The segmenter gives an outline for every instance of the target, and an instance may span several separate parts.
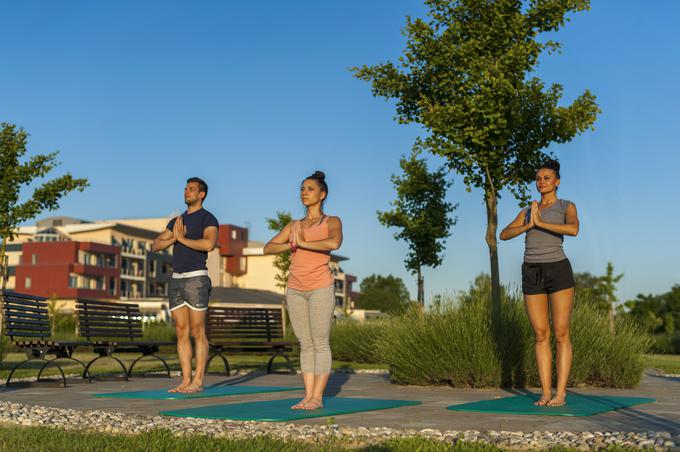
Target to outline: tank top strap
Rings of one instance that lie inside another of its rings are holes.
[[[321,224],[327,223],[329,217],[328,216],[324,214],[323,218],[321,220],[318,225],[323,225]]]

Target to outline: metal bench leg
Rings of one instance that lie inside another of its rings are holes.
[[[111,356],[100,356],[90,361],[85,368],[83,375],[83,378],[86,378],[86,374],[90,376],[90,379],[94,378],[90,372],[89,373],[89,368],[91,367],[93,363],[100,359],[105,358],[110,358],[118,362],[121,367],[123,371],[125,381],[129,380],[128,379],[128,372],[124,364],[124,363],[115,357]]]
[[[166,361],[162,358],[158,356],[151,354],[147,354],[149,355],[143,355],[134,360],[132,364],[130,366],[128,372],[128,377],[132,377],[132,373],[133,369],[137,362],[139,362],[142,358],[149,357],[154,358],[162,362],[165,367],[167,374],[167,378],[171,378],[170,370],[168,365]]]
[[[223,362],[224,363],[226,376],[230,376],[230,366],[228,361],[226,357],[221,353],[217,353],[210,356],[206,364],[205,371],[206,375],[208,372],[209,366],[211,362],[214,358],[219,357]]]
[[[267,369],[267,373],[270,374],[272,373],[272,366],[274,361],[278,356],[282,357],[286,360],[287,366],[289,369],[289,373],[291,374],[295,374],[295,371],[292,365],[292,363],[286,353],[282,351],[275,351],[274,355],[271,357],[268,363]]]
[[[54,364],[57,368],[61,374],[62,379],[64,387],[68,387],[67,386],[65,375],[63,371],[59,365],[53,362],[55,360],[47,360],[43,358],[32,358],[23,361],[14,366],[9,375],[6,382],[6,387],[10,386],[11,379],[14,373],[19,367],[28,362],[33,361],[47,361],[44,367],[50,364]]]
[[[56,361],[60,359],[66,359],[74,361],[82,366],[85,371],[83,375],[83,379],[87,378],[89,382],[93,382],[91,377],[87,371],[86,366],[83,362],[77,359],[71,357],[67,357],[63,356],[65,357],[60,357],[50,360],[43,365],[40,370],[38,374],[37,380],[40,381],[43,372],[51,362]]]

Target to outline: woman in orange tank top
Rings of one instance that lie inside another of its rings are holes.
[[[334,280],[328,265],[331,251],[339,248],[342,242],[342,225],[339,217],[327,216],[323,211],[323,205],[328,195],[328,186],[323,172],[318,171],[301,182],[300,198],[306,209],[306,215],[304,219],[291,222],[264,246],[264,254],[277,254],[292,251],[286,294],[286,302],[292,327],[300,343],[300,360],[305,388],[305,398],[290,408],[311,410],[323,408],[323,395],[329,378],[332,362],[329,338],[335,305]]]

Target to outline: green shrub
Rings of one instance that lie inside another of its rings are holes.
[[[175,327],[163,321],[149,321],[144,323],[143,324],[143,339],[150,341],[163,341],[174,342],[177,340]]]
[[[336,321],[331,328],[330,341],[333,357],[335,360],[356,362],[361,363],[380,363],[376,354],[376,342],[388,323],[382,320],[368,320],[361,322],[349,319]]]
[[[651,348],[651,353],[660,354],[680,354],[680,331],[675,331],[671,334],[665,333],[655,334],[653,337],[653,342]]]
[[[423,313],[419,308],[412,309],[400,317],[395,317],[383,335],[378,338],[377,349],[379,358],[389,364],[392,380],[397,383],[408,384],[449,384],[454,386],[477,387],[500,386],[500,363],[486,303],[475,302],[458,306],[444,302],[438,310]]]
[[[425,312],[415,309],[392,319],[376,341],[377,359],[389,365],[393,381],[404,384],[446,384],[459,387],[519,386],[539,385],[534,355],[534,338],[520,294],[504,297],[499,318],[493,319],[488,293],[478,293],[473,298],[469,296],[446,300],[437,308]],[[630,387],[639,383],[644,365],[642,359],[650,344],[649,338],[636,326],[625,318],[617,319],[614,332],[607,316],[582,299],[576,299],[572,318],[571,337],[574,353],[574,360],[570,381],[571,386],[586,384],[611,387]]]
[[[0,338],[0,363],[2,363],[9,352],[11,347],[10,342],[9,344],[9,339],[3,334]]]
[[[676,331],[671,335],[670,340],[670,345],[671,345],[670,349],[672,354],[680,354],[680,331]]]
[[[644,368],[643,355],[649,350],[651,343],[649,336],[634,322],[622,316],[616,317],[614,332],[608,316],[591,303],[580,302],[577,298],[572,318],[571,337],[574,354],[574,361],[570,381],[571,385],[587,384],[606,387],[632,387],[639,384]]]
[[[77,320],[75,314],[70,314],[58,312],[50,319],[53,335],[52,333],[52,338],[64,341],[78,340],[76,332]]]

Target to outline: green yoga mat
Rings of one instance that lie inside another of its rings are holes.
[[[417,405],[422,403],[414,401],[356,398],[333,398],[324,399],[324,407],[317,410],[292,410],[291,406],[300,401],[300,398],[293,398],[277,400],[220,405],[168,411],[159,413],[167,416],[218,419],[269,421],[284,421],[337,415]]]
[[[108,393],[96,394],[95,397],[108,398],[149,399],[171,400],[231,396],[249,394],[299,390],[305,389],[301,387],[252,386],[242,385],[227,385],[223,386],[213,386],[205,387],[202,392],[186,394],[184,393],[168,393],[169,388],[156,390]]]
[[[522,395],[497,399],[454,405],[447,407],[448,410],[496,413],[565,416],[589,416],[636,405],[654,402],[656,399],[637,397],[603,396],[593,396],[568,393],[565,406],[557,407],[535,406],[534,402],[540,397],[536,394]]]

